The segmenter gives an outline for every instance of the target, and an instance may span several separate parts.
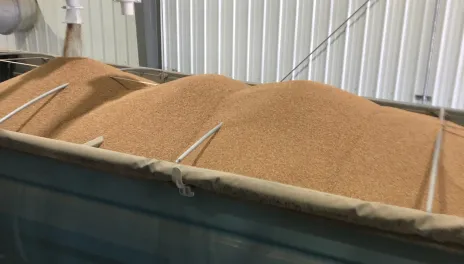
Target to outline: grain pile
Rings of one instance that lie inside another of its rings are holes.
[[[20,112],[0,125],[0,128],[46,137],[52,137],[76,118],[87,113],[105,103],[116,99],[145,86],[139,83],[117,79],[109,78],[114,76],[137,80],[148,80],[126,73],[107,65],[93,60],[81,58],[57,58],[40,67],[22,75],[4,82],[0,83],[0,117],[4,116],[18,107],[38,96],[62,84],[69,83],[69,87],[45,98]]]
[[[60,133],[57,138],[68,141],[82,143],[99,136],[104,136],[105,140],[102,147],[117,151],[161,159],[174,161],[188,146],[197,140],[199,135],[204,132],[204,124],[211,120],[216,120],[213,116],[223,100],[235,92],[245,89],[247,86],[240,82],[221,77],[199,77],[186,78],[151,88],[138,91],[106,105],[81,118],[74,124]]]
[[[27,133],[40,134],[77,143],[83,143],[99,136],[106,137],[102,148],[154,158],[172,161],[206,132],[222,121],[224,125],[217,134],[184,160],[184,164],[236,173],[356,198],[413,208],[423,209],[426,199],[431,158],[439,122],[436,118],[380,106],[367,100],[328,86],[308,81],[296,81],[250,87],[240,82],[216,75],[203,75],[190,77],[141,90],[123,93],[93,107],[53,133],[41,133],[46,126],[38,119],[53,119],[52,110],[46,113],[40,112],[41,118],[34,117],[34,126],[28,127]],[[462,127],[449,123],[445,132],[434,212],[464,216],[464,203],[461,198],[464,193],[464,164],[460,161],[464,154],[464,131]],[[76,103],[68,97],[69,104]]]

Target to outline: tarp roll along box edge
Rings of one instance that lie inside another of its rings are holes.
[[[240,175],[199,168],[181,165],[171,162],[157,160],[66,142],[49,139],[0,129],[0,147],[51,158],[64,162],[76,164],[90,168],[127,176],[146,178],[162,181],[171,181],[173,168],[178,168],[182,171],[184,184],[221,194],[280,207],[305,213],[329,218],[378,229],[400,235],[415,236],[421,237],[427,241],[437,243],[464,245],[464,219],[456,216],[427,213],[423,211],[383,204],[363,201],[356,199],[335,195]]]

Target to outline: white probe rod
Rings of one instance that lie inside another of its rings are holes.
[[[208,138],[219,130],[223,124],[223,122],[219,123],[219,124],[204,135],[188,149],[181,155],[177,158],[175,162],[178,163],[179,163],[188,155],[194,150],[202,143]]]
[[[438,168],[440,156],[442,139],[443,135],[444,117],[445,113],[444,108],[441,108],[439,118],[440,116],[440,130],[439,130],[436,138],[432,161],[432,165],[430,173],[430,181],[429,185],[428,196],[426,206],[426,210],[428,213],[432,213],[434,196],[435,192],[435,187],[437,179],[438,173]]]
[[[0,124],[2,123],[17,113],[21,111],[34,103],[47,96],[65,88],[70,84],[68,83],[66,83],[44,93],[33,99],[21,106],[17,108],[2,118],[0,120]]]

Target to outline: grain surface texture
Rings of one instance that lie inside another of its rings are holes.
[[[201,136],[220,122],[225,123],[218,133],[203,144],[183,161],[184,164],[230,172],[365,200],[424,210],[428,186],[430,166],[434,144],[441,123],[436,118],[378,105],[367,100],[333,87],[310,81],[296,81],[249,86],[243,83],[218,75],[203,75],[188,77],[155,86],[134,83],[130,88],[108,77],[114,75],[143,80],[138,77],[88,59],[57,59],[38,69],[0,84],[0,115],[4,115],[33,97],[66,82],[71,83],[68,88],[22,112],[0,126],[2,128],[81,144],[100,136],[105,138],[102,148],[158,159],[173,161]],[[464,128],[448,122],[445,128],[434,207],[434,212],[464,216],[464,162]]]

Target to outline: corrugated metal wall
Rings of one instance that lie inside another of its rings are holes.
[[[135,16],[122,16],[121,11],[120,4],[109,0],[81,0],[84,7],[82,12],[83,18],[83,55],[92,58],[109,63],[138,66],[138,52]],[[64,20],[65,12],[61,7],[66,4],[64,0],[38,0],[42,15],[39,16],[39,20],[34,29],[26,33],[17,33],[6,36],[0,35],[0,49],[17,50],[50,54],[55,55],[61,55],[62,53],[65,31],[65,27]]]
[[[313,54],[310,59],[297,69],[289,78],[298,79],[310,79],[330,84],[363,96],[409,102],[421,102],[464,109],[464,1],[459,0],[250,0],[162,0],[163,68],[186,73],[219,73],[250,82],[273,82],[281,79],[352,14],[359,8],[366,4],[354,17]]]

